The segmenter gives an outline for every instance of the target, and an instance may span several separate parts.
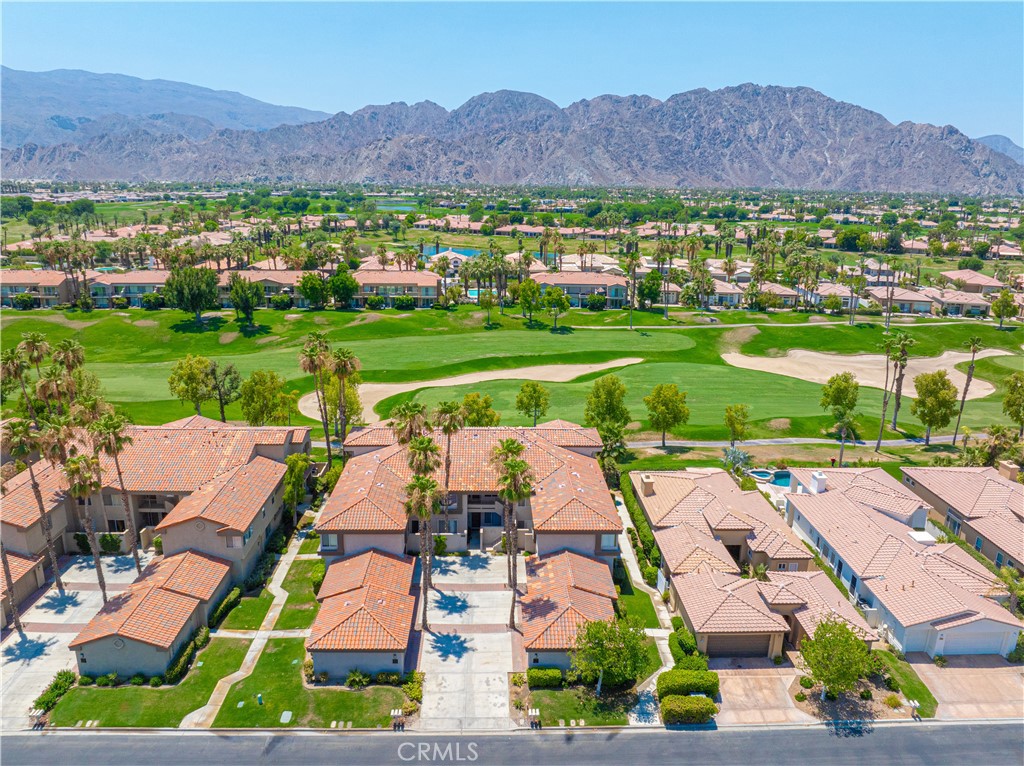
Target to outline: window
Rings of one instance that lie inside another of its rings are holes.
[[[611,534],[602,534],[600,537],[600,549],[603,551],[614,551],[618,550],[617,535],[613,533]]]
[[[396,665],[400,662],[397,655],[393,655],[392,660],[392,664]]]
[[[230,549],[233,548],[239,548],[243,547],[243,542],[241,537],[237,535],[228,535],[226,539],[226,547]]]
[[[788,567],[789,566],[785,563],[781,563],[777,564],[777,570],[782,571],[786,571]]]
[[[126,528],[126,524],[124,520],[112,519],[108,521],[108,532],[124,532]]]
[[[487,527],[497,527],[502,526],[502,522],[500,514],[492,512],[486,512],[482,514],[482,526]]]
[[[797,562],[791,562],[789,565],[789,571],[798,571],[799,565]]]
[[[419,534],[419,519],[411,519],[410,522],[410,534]]]
[[[337,534],[325,534],[321,536],[321,550],[329,551],[330,550],[337,550],[338,546],[338,538]]]
[[[103,505],[109,507],[114,505],[114,499],[112,495],[108,494],[103,494]]]
[[[252,537],[253,529],[251,525],[242,536],[242,543],[243,545],[248,542],[248,540]]]
[[[998,552],[995,559],[995,564],[998,566],[1002,566],[1003,564],[1004,557],[1002,552]]]
[[[975,550],[980,552],[982,548],[982,538],[979,536],[977,536],[974,545]]]
[[[857,585],[857,579],[856,575],[851,575],[851,578],[849,590],[850,592],[855,594]]]

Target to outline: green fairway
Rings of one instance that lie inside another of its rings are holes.
[[[238,639],[214,638],[198,656],[192,668],[183,680],[176,686],[153,689],[147,686],[137,687],[126,685],[115,688],[75,687],[64,696],[49,716],[53,726],[74,727],[81,721],[97,721],[96,725],[103,727],[177,727],[186,715],[206,704],[217,682],[240,668],[249,645],[248,641]]]
[[[371,687],[357,692],[331,688],[308,689],[303,685],[302,664],[305,657],[304,638],[269,640],[251,675],[231,688],[213,725],[217,728],[293,727],[330,728],[332,721],[338,721],[341,729],[350,721],[353,728],[380,728],[390,723],[390,710],[401,707],[406,698],[397,687]],[[292,714],[287,724],[280,719],[287,710]],[[262,694],[262,705],[257,698],[257,694]]]

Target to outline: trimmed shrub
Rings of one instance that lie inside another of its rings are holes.
[[[174,684],[181,680],[188,671],[195,657],[197,650],[195,635],[179,651],[167,669],[164,677],[167,684]]]
[[[353,689],[361,689],[367,686],[370,682],[370,678],[368,675],[357,669],[351,669],[346,678],[346,686]]]
[[[102,552],[105,554],[118,554],[121,550],[121,539],[118,535],[111,533],[105,533],[100,536],[99,540]]]
[[[800,686],[805,689],[812,689],[815,683],[811,677],[807,676],[802,676],[799,681]]]
[[[158,293],[147,293],[142,295],[140,302],[143,309],[150,310],[158,309],[163,307],[164,303],[163,297]]]
[[[374,678],[374,683],[379,685],[398,686],[401,684],[402,680],[401,674],[394,672],[379,672]]]
[[[318,594],[324,580],[326,572],[326,565],[322,560],[315,563],[310,576],[312,588],[313,588],[314,594]]]
[[[662,720],[665,725],[707,724],[718,711],[717,705],[712,700],[705,697],[694,697],[674,695],[661,698],[660,707]]]
[[[375,310],[379,310],[384,308],[386,301],[383,296],[375,295],[371,295],[366,298],[365,303],[367,309]]]
[[[402,712],[404,716],[411,716],[415,714],[419,711],[419,703],[410,700],[403,703],[402,708]]]
[[[28,310],[36,307],[37,301],[35,297],[28,293],[18,293],[12,297],[12,305],[15,309],[22,310]]]
[[[794,699],[799,702],[806,701],[807,697],[805,693],[801,691],[794,695]]]
[[[777,666],[781,666],[785,661],[784,655],[777,655],[773,657],[773,663]]]
[[[1007,659],[1013,663],[1020,663],[1024,662],[1024,631],[1018,635],[1018,639],[1015,647],[1008,655]]]
[[[684,653],[689,654],[697,652],[697,643],[695,638],[691,632],[685,627],[681,627],[676,632],[679,642],[679,644]]]
[[[884,684],[889,691],[898,693],[901,691],[901,687],[897,679],[891,675],[885,677]]]
[[[945,668],[948,664],[948,659],[943,655],[936,655],[933,659],[935,665],[940,668]]]
[[[674,668],[678,670],[703,671],[708,671],[708,660],[707,656],[697,653],[688,655],[684,655],[675,662]]]
[[[606,297],[593,292],[587,297],[586,306],[589,311],[600,311],[605,309],[607,302]]]
[[[306,659],[303,664],[302,670],[304,678],[307,683],[312,683],[315,677],[314,664],[312,659]]]
[[[146,679],[144,675],[138,672],[129,679],[129,684],[133,686],[141,686],[146,683]]]
[[[122,296],[114,296],[111,300],[111,308],[116,309],[124,309],[130,307],[130,302],[126,297]]]
[[[671,616],[671,623],[673,631],[679,631],[683,627],[684,623],[682,617],[678,615]]]
[[[241,597],[241,592],[239,588],[235,587],[224,597],[211,613],[209,620],[209,625],[216,628],[225,617],[240,603]]]
[[[285,310],[290,309],[293,305],[293,301],[291,296],[286,294],[279,294],[273,296],[270,300],[271,307],[276,310]]]
[[[202,649],[209,644],[210,638],[210,629],[206,626],[202,626],[197,631],[194,640],[197,651]]]
[[[94,684],[94,678],[87,676],[80,676],[78,680],[78,686],[90,686]]]
[[[669,670],[659,676],[657,682],[657,691],[659,698],[674,695],[685,695],[700,693],[712,698],[718,695],[719,689],[719,677],[717,673],[710,671],[680,670]]]
[[[871,689],[866,688],[861,690],[859,694],[860,699],[867,701],[873,699],[873,693]]]
[[[157,688],[163,685],[163,678],[158,675],[149,678],[149,686],[153,688]]]
[[[526,683],[526,673],[517,672],[512,674],[511,678],[511,682],[513,686],[518,687],[523,687]]]
[[[111,686],[111,682],[109,677],[105,675],[97,678],[96,681],[96,686],[101,687],[107,687]]]
[[[317,682],[325,684],[329,679],[329,675],[326,671],[322,671],[316,675]]]
[[[402,688],[403,693],[410,699],[418,703],[422,703],[422,687],[424,678],[424,674],[420,671],[413,671],[406,675]]]
[[[155,551],[157,555],[163,555],[163,551],[162,536],[157,536],[153,538],[152,543]]]
[[[740,481],[740,489],[743,491],[757,491],[757,486],[756,482],[751,476],[743,476]]]
[[[530,688],[534,689],[545,688],[557,688],[562,686],[562,672],[559,668],[543,667],[530,667],[527,672],[527,682]]]
[[[645,583],[650,587],[656,587],[658,578],[658,568],[654,566],[648,565],[643,567],[643,578]]]
[[[401,295],[395,297],[393,300],[393,308],[401,310],[410,310],[415,309],[416,305],[415,298],[409,295]]]
[[[621,481],[620,487],[629,515],[636,530],[640,545],[646,558],[651,559],[651,551],[655,549],[655,540],[651,528],[636,499],[630,475],[626,479]],[[660,563],[660,553],[657,559]]]
[[[83,532],[74,533],[74,538],[79,550],[82,555],[91,555],[92,551],[91,546],[88,540],[88,536]]]
[[[268,552],[264,552],[253,570],[246,578],[243,584],[246,591],[252,591],[261,588],[266,582],[270,576],[276,561],[273,554]]]
[[[76,675],[72,670],[62,670],[57,672],[53,679],[44,692],[34,701],[33,706],[36,708],[47,712],[53,709],[66,692],[74,686],[77,680]]]

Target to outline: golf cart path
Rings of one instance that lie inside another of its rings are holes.
[[[426,388],[458,386],[496,380],[527,380],[551,382],[567,382],[586,374],[641,363],[643,358],[627,357],[598,364],[557,364],[532,366],[465,374],[443,378],[402,383],[362,383],[359,387],[359,393],[363,408],[363,419],[370,425],[382,422],[374,409],[379,402],[394,395]],[[307,394],[300,399],[298,407],[302,414],[315,420],[320,420],[315,394]]]

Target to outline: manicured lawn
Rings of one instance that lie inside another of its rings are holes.
[[[937,702],[928,688],[916,673],[911,665],[905,661],[899,659],[889,651],[880,650],[875,652],[882,660],[888,669],[888,671],[899,683],[903,698],[920,701],[919,715],[924,718],[933,718],[937,708]]]
[[[300,544],[299,554],[316,554],[319,549],[320,538],[318,536],[314,537],[306,537]]]
[[[198,656],[195,664],[178,686],[155,689],[125,685],[117,688],[77,687],[69,691],[50,714],[52,725],[74,727],[80,721],[94,720],[102,727],[177,727],[186,715],[206,704],[218,680],[238,670],[249,646],[248,640],[215,638]]]
[[[312,625],[319,607],[314,594],[310,578],[314,569],[323,566],[322,561],[304,560],[294,561],[281,586],[290,594],[274,627],[276,630],[307,628]]]
[[[620,585],[619,605],[624,607],[628,616],[638,618],[645,628],[657,628],[661,627],[651,598],[645,591],[635,588],[628,576]]]
[[[573,720],[583,719],[588,726],[612,725],[626,725],[628,721],[628,712],[637,700],[635,694],[630,693],[615,695],[606,694],[599,698],[594,696],[594,690],[589,687],[572,687],[565,689],[542,689],[531,692],[532,705],[540,710],[541,723],[546,726],[557,726],[561,720],[567,725]]]
[[[255,630],[259,628],[269,609],[273,600],[273,595],[266,589],[262,589],[258,596],[249,596],[243,597],[237,607],[230,612],[220,625],[219,629],[244,630]]]
[[[301,669],[305,654],[304,639],[270,639],[250,676],[232,687],[214,723],[214,728],[295,727],[329,728],[332,721],[351,722],[355,728],[374,728],[390,724],[390,710],[401,706],[405,698],[401,690],[395,687],[373,687],[356,692],[330,688],[308,689],[303,686]],[[288,723],[281,723],[281,715],[289,710],[293,715]],[[256,694],[263,694],[263,705],[258,703]]]

